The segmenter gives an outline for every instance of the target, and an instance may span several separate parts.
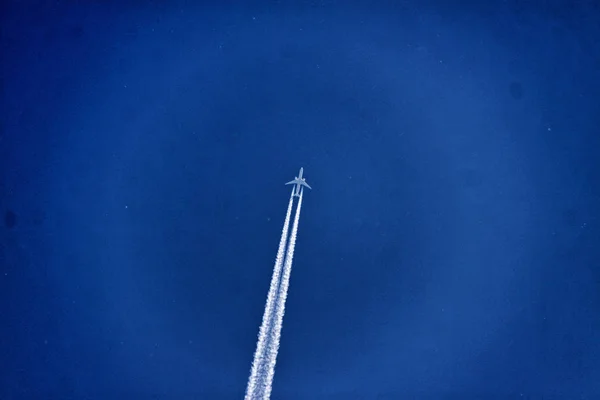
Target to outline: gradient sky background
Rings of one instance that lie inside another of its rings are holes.
[[[440,1],[366,2],[265,2],[248,5],[209,6],[177,1],[134,2],[4,1],[1,15],[3,84],[0,141],[0,307],[0,399],[240,399],[245,389],[289,194],[284,184],[303,166],[312,190],[305,195],[273,392],[273,399],[335,399],[596,398],[600,391],[600,8],[590,2],[514,1],[448,3]]]

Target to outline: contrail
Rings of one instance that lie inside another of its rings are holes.
[[[279,290],[279,295],[277,300],[273,326],[269,342],[268,361],[266,375],[264,385],[265,385],[264,400],[270,399],[271,394],[276,362],[280,343],[281,332],[285,310],[285,305],[287,297],[293,259],[302,202],[303,191],[300,191],[300,194],[286,255],[282,278]]]
[[[262,321],[259,332],[257,344],[246,391],[245,400],[250,400],[260,398],[260,393],[263,388],[264,382],[260,386],[258,385],[260,370],[263,369],[267,360],[266,355],[265,347],[268,335],[280,279],[284,258],[285,249],[287,240],[293,201],[294,190],[292,190],[288,206],[281,237],[275,263]],[[258,390],[258,396],[255,394]]]

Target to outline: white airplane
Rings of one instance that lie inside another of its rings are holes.
[[[303,169],[301,166],[299,173],[299,174],[295,179],[291,181],[286,183],[286,185],[294,184],[296,185],[295,189],[294,196],[299,197],[300,195],[301,190],[303,189],[302,186],[306,186],[310,189],[312,189],[306,182],[304,177],[303,179]]]

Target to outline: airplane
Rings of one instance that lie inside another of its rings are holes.
[[[306,183],[305,178],[301,177],[303,176],[303,168],[301,167],[298,175],[295,179],[291,181],[286,183],[285,185],[296,184],[295,191],[292,195],[298,197],[300,196],[300,191],[303,189],[302,186],[306,186],[310,189],[313,189]]]

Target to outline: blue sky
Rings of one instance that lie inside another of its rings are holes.
[[[10,399],[241,398],[246,385],[289,194],[284,184],[302,167],[313,190],[305,194],[273,391],[274,398],[299,399],[500,398],[589,398],[600,394],[600,198],[599,127],[600,55],[597,6],[554,1],[525,6],[516,1],[450,6],[442,2],[362,3],[314,2],[302,6],[279,2],[221,6],[175,2],[136,3],[12,2],[2,12],[3,96],[0,141],[0,208],[4,221],[0,229],[0,350],[3,355],[0,397]]]

